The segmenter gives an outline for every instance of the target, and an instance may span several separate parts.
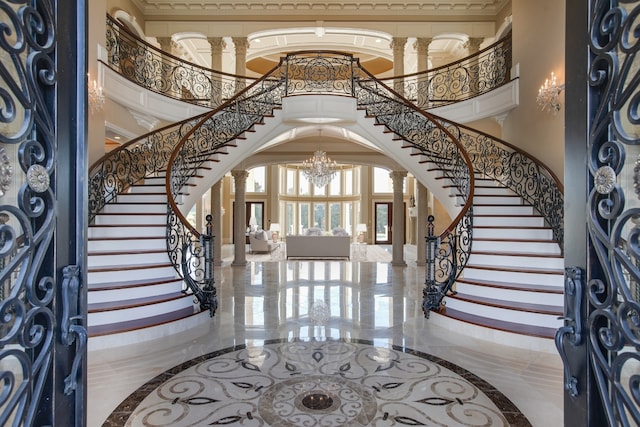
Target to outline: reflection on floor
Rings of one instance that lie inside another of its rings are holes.
[[[407,267],[392,267],[389,262],[329,261],[250,262],[246,267],[231,267],[227,262],[218,270],[219,310],[212,320],[203,312],[190,330],[177,334],[169,330],[163,339],[130,343],[123,335],[121,347],[89,352],[89,426],[100,426],[109,418],[108,426],[287,425],[451,425],[562,426],[562,366],[557,354],[503,346],[447,330],[424,317],[420,307],[424,274],[409,263]]]

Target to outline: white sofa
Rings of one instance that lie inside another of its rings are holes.
[[[258,253],[271,252],[279,246],[277,244],[272,242],[272,240],[267,238],[267,234],[260,231],[262,238],[257,238],[255,233],[249,233],[250,251],[252,253]]]
[[[350,258],[351,239],[350,236],[312,236],[290,235],[286,237],[286,258]]]

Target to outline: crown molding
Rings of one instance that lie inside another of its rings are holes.
[[[511,0],[449,0],[425,0],[417,2],[387,1],[373,1],[351,0],[319,2],[267,0],[257,1],[247,1],[187,0],[177,1],[155,0],[133,0],[134,4],[139,8],[148,20],[165,19],[169,15],[175,20],[214,20],[218,19],[255,20],[261,21],[280,20],[287,16],[307,16],[317,20],[327,16],[336,19],[346,15],[349,20],[359,17],[363,19],[371,19],[375,17],[386,20],[394,20],[404,16],[419,21],[434,21],[465,17],[475,20],[482,19],[494,19]]]

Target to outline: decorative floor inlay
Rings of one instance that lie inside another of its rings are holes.
[[[468,371],[439,358],[405,348],[384,348],[373,346],[371,342],[356,340],[299,341],[271,340],[262,347],[246,348],[242,346],[230,348],[199,357],[167,371],[141,387],[120,405],[104,423],[104,427],[123,426],[198,426],[217,425],[298,427],[306,426],[531,426],[526,419],[508,399],[489,384]]]

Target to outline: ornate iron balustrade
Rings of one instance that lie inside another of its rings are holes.
[[[282,104],[281,100],[284,93],[284,80],[274,80],[267,74],[213,112],[209,113],[193,128],[181,138],[168,163],[168,173],[166,179],[169,199],[167,215],[167,252],[177,272],[192,292],[200,305],[201,309],[208,309],[213,317],[217,308],[216,290],[213,284],[213,265],[206,260],[211,256],[212,248],[208,249],[212,243],[213,235],[203,235],[191,225],[179,209],[178,201],[187,184],[194,178],[201,167],[228,144],[257,124],[262,122],[265,116],[272,115],[274,109]]]
[[[509,82],[512,63],[512,43],[511,32],[504,38],[472,55],[447,65],[403,76],[380,80],[386,85],[393,88],[418,107],[425,110],[469,99],[488,92]]]
[[[119,193],[125,192],[133,185],[141,181],[145,178],[156,174],[160,171],[165,170],[171,154],[179,141],[202,117],[202,115],[170,125],[137,138],[106,154],[91,167],[89,173],[89,220],[92,221],[105,205],[115,200]]]
[[[127,79],[149,90],[179,100],[212,108],[217,107],[256,80],[255,78],[244,77],[213,70],[194,64],[162,51],[131,33],[126,27],[107,15],[106,30],[106,47],[108,58],[107,65],[112,69]]]
[[[281,76],[286,82],[286,96],[312,93],[317,94],[338,94],[354,96],[354,81],[356,77],[357,60],[351,55],[333,51],[311,51],[307,52],[298,52],[287,55],[282,65]]]
[[[459,124],[440,119],[441,123],[460,141],[471,158],[475,171],[499,182],[512,190],[537,210],[541,214],[552,229],[554,238],[563,250],[564,244],[564,205],[563,186],[553,172],[540,161],[507,142]]]
[[[356,92],[359,107],[365,109],[368,115],[375,117],[378,123],[382,124],[409,143],[440,170],[444,177],[448,178],[464,203],[459,214],[445,231],[430,242],[432,250],[428,253],[434,258],[427,260],[427,264],[433,267],[432,274],[427,275],[425,283],[423,308],[426,318],[432,310],[439,310],[445,297],[466,265],[471,251],[473,215],[471,203],[473,198],[473,167],[470,159],[454,135],[436,121],[433,117],[409,104],[397,94],[370,75],[369,80],[359,79],[356,84]]]

